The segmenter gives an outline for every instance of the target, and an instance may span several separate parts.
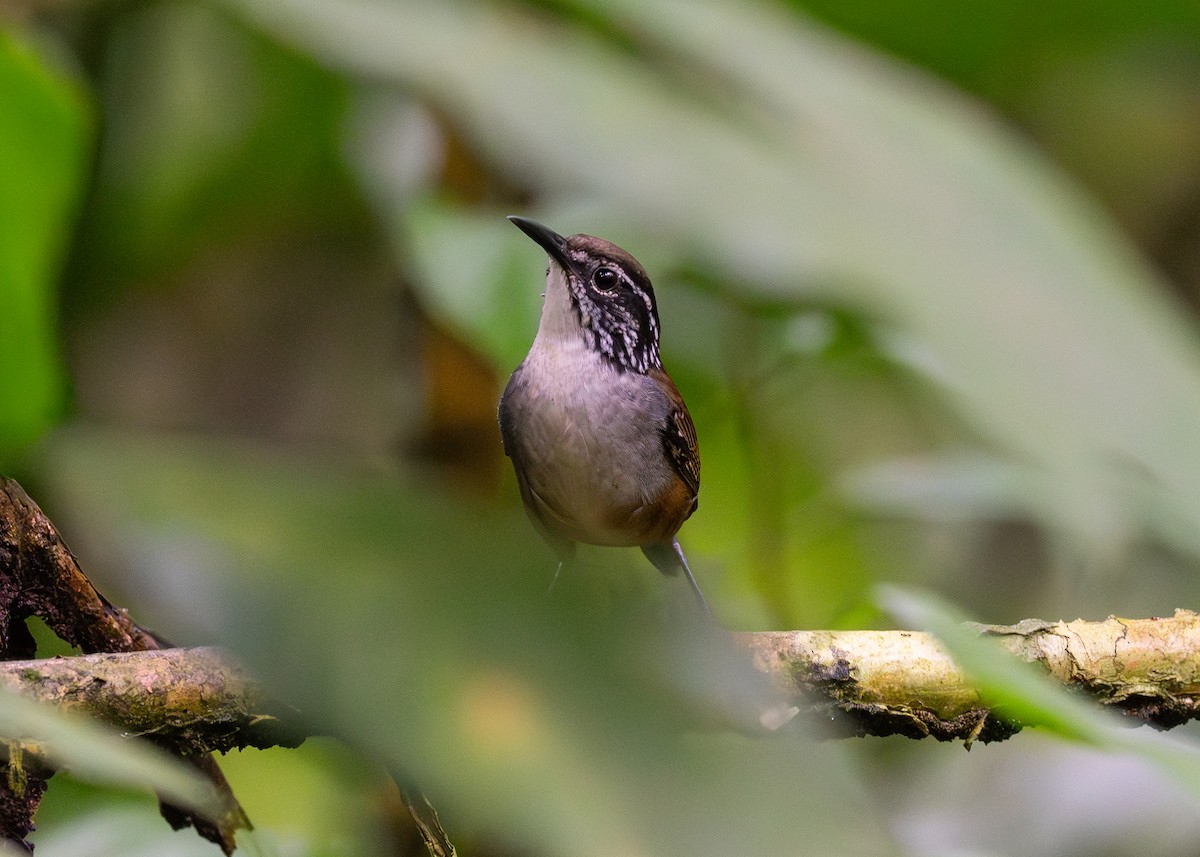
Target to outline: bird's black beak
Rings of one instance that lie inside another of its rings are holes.
[[[562,236],[545,226],[535,221],[518,216],[511,216],[507,218],[546,251],[550,257],[566,270],[571,270],[571,263],[566,254],[566,240]]]

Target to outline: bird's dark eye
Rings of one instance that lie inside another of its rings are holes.
[[[593,274],[593,281],[597,289],[602,291],[609,292],[613,290],[616,286],[618,281],[618,275],[613,269],[606,267],[601,267]]]

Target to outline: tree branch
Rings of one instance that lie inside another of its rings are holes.
[[[36,660],[0,662],[0,683],[36,701],[53,704],[64,710],[83,713],[107,722],[130,736],[152,736],[159,743],[187,755],[251,747],[298,746],[304,739],[295,710],[270,701],[245,669],[214,648],[195,648],[92,655]]]
[[[798,631],[736,634],[735,640],[746,649],[755,668],[768,676],[790,713],[833,728],[838,735],[901,735],[973,742],[1005,739],[1021,729],[987,704],[933,637],[925,633],[901,631]],[[293,710],[272,702],[248,673],[216,649],[195,648],[0,663],[0,682],[30,697],[101,718],[128,734],[153,735],[158,742],[187,754],[245,747],[296,746],[306,735]],[[1027,661],[1041,664],[1052,677],[1141,722],[1165,729],[1200,716],[1200,614],[1179,610],[1173,617],[1157,619],[1051,622],[1029,620],[1014,626],[977,626],[980,633]]]
[[[796,631],[739,634],[737,639],[751,651],[756,668],[770,676],[776,689],[801,712],[841,734],[931,736],[940,740],[1002,740],[1021,728],[990,707],[932,635],[905,631]],[[1013,626],[973,626],[1024,661],[1040,664],[1050,676],[1068,687],[1079,689],[1128,716],[1160,728],[1169,728],[1200,716],[1200,614],[1178,609],[1173,617],[1129,620],[1111,617],[1103,621],[1048,622],[1030,619]]]
[[[145,652],[159,650],[170,644],[134,623],[126,611],[111,604],[92,584],[52,523],[16,481],[0,476],[0,659],[9,660],[33,657],[36,645],[25,623],[30,616],[42,619],[61,639],[88,652]],[[192,825],[202,837],[219,844],[226,855],[234,851],[236,830],[250,827],[250,822],[212,756],[188,755],[185,761],[210,780],[222,800],[219,816],[210,819],[161,801],[161,814],[176,829]],[[33,846],[26,840],[51,771],[40,769],[16,780],[8,776],[8,763],[0,760],[0,837],[29,853]],[[10,788],[10,781],[24,783],[20,789]]]
[[[84,573],[52,523],[16,481],[0,476],[0,655],[6,658],[33,656],[34,644],[24,624],[26,617],[39,617],[62,639],[89,652],[139,651],[157,649],[169,645],[156,635],[136,625],[125,610],[116,607],[101,595]]]

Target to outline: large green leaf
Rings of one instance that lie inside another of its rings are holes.
[[[88,115],[79,93],[67,79],[47,69],[36,54],[13,35],[0,28],[0,224],[0,375],[0,469],[59,416],[63,405],[64,382],[55,326],[55,269],[65,243],[69,219],[80,188]]]
[[[758,677],[724,635],[698,624],[684,584],[653,575],[660,599],[624,599],[599,611],[585,582],[598,571],[586,553],[547,597],[553,562],[520,517],[455,500],[412,474],[377,473],[334,461],[306,465],[234,444],[74,431],[48,445],[48,471],[59,493],[145,593],[158,593],[158,614],[174,635],[200,634],[232,646],[286,699],[292,700],[315,722],[421,784],[453,831],[478,830],[540,852],[581,855],[783,853],[803,854],[888,853],[885,833],[872,823],[842,824],[845,814],[869,818],[841,747],[831,744],[747,740],[709,730],[754,714]]]
[[[72,298],[80,307],[94,306],[116,290],[164,284],[203,253],[256,229],[266,219],[276,232],[310,221],[315,210],[325,217],[348,217],[346,183],[336,145],[345,102],[345,83],[307,58],[251,32],[218,9],[199,3],[148,4],[114,16],[107,38],[110,65],[103,70],[104,140],[97,159],[95,187],[81,231],[81,249]]]
[[[1158,282],[1086,199],[992,118],[939,84],[770,5],[721,1],[580,3],[592,20],[603,20],[645,50],[643,63],[629,62],[627,46],[565,21],[549,22],[520,7],[464,2],[410,3],[229,0],[241,12],[335,66],[410,88],[452,116],[479,150],[519,181],[541,189],[548,201],[586,199],[608,210],[597,222],[623,224],[607,235],[621,243],[666,243],[698,261],[725,293],[786,302],[817,294],[861,307],[952,394],[962,414],[1005,451],[1033,459],[1048,472],[1046,503],[1061,522],[1096,535],[1109,534],[1114,514],[1150,527],[1183,548],[1200,552],[1200,464],[1191,427],[1200,423],[1200,366],[1192,333],[1162,295]]]

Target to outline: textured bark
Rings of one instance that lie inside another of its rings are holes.
[[[24,621],[32,616],[42,619],[59,637],[87,653],[153,651],[169,645],[158,636],[136,625],[124,610],[114,606],[96,590],[48,518],[16,481],[0,476],[0,658],[7,660],[32,658],[35,645]],[[227,855],[233,852],[236,829],[251,826],[214,759],[207,755],[187,757],[187,761],[211,781],[224,802],[220,817],[207,819],[181,808],[161,803],[162,814],[173,827],[193,826],[206,839],[219,844]],[[8,761],[0,765],[0,837],[24,849],[32,849],[26,838],[50,772],[28,771],[17,777]]]
[[[305,738],[296,725],[296,711],[271,701],[244,669],[213,648],[169,649],[141,653],[97,654],[52,659],[0,662],[0,684],[40,702],[100,719],[129,735],[154,737],[157,742],[188,755],[251,747],[298,746]]]
[[[838,734],[931,736],[940,740],[989,741],[1007,738],[1022,727],[990,707],[935,639],[927,633],[899,631],[797,631],[739,634],[739,641],[751,650],[756,667],[770,676],[775,687],[803,715]],[[981,633],[1028,662],[1040,664],[1050,676],[1067,686],[1081,690],[1130,717],[1163,729],[1200,717],[1200,615],[1180,609],[1169,618],[1058,622],[1027,620],[1013,626],[975,626]]]
[[[990,707],[935,639],[926,633],[901,631],[797,631],[735,634],[757,669],[769,676],[789,714],[823,724],[841,735],[901,735],[963,741],[1006,739],[1021,728]],[[36,699],[87,712],[132,734],[153,734],[169,746],[189,752],[298,744],[305,734],[291,711],[269,701],[258,684],[242,669],[215,649],[200,648],[0,663],[0,681]],[[1165,729],[1200,716],[1200,615],[1182,610],[1168,618],[1059,622],[1028,620],[1014,626],[974,626],[983,635],[1027,661],[1037,663],[1062,684],[1083,691],[1137,721]]]
[[[160,648],[164,643],[153,634],[137,626],[124,610],[114,607],[93,586],[53,525],[15,480],[0,477],[0,652],[5,657],[33,657],[32,642],[24,625],[25,618],[39,617],[61,638],[87,652],[139,651]]]

